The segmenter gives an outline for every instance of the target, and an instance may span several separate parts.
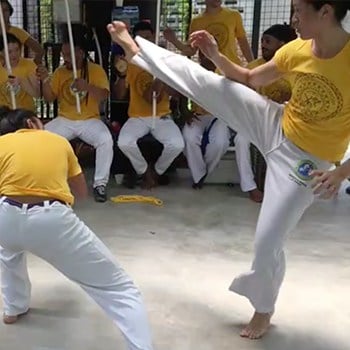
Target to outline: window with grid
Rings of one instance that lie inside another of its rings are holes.
[[[166,26],[174,30],[179,40],[183,41],[187,40],[187,36],[191,14],[191,5],[189,0],[163,0],[162,2],[161,21],[160,26],[161,32]]]

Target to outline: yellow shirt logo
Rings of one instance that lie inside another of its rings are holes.
[[[336,117],[343,108],[343,102],[342,95],[338,88],[326,77],[318,74],[311,74],[297,73],[294,84],[294,101],[298,101],[298,108],[295,109],[296,116],[306,122],[328,120]]]
[[[226,47],[228,45],[229,39],[229,28],[223,23],[215,23],[208,25],[209,26],[205,29],[212,35],[213,35],[218,44],[219,50],[219,51],[223,51]]]

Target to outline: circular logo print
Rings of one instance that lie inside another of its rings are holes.
[[[296,75],[293,94],[299,108],[295,111],[299,118],[305,121],[305,122],[329,120],[337,116],[343,107],[343,99],[341,94],[337,87],[332,82],[322,75],[314,74],[308,74],[300,73]]]
[[[311,180],[312,178],[310,174],[312,171],[317,169],[317,167],[312,161],[308,160],[301,160],[297,165],[294,170],[298,178],[302,180],[307,181]]]
[[[209,26],[205,29],[212,35],[213,35],[218,44],[219,50],[220,51],[221,51],[227,46],[229,39],[229,31],[226,25],[221,23],[215,23],[208,25]]]

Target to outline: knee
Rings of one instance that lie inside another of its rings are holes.
[[[118,140],[118,146],[122,151],[130,149],[133,149],[138,147],[136,138],[131,137],[127,135],[124,135],[120,134]]]
[[[239,134],[236,134],[235,138],[234,139],[234,143],[236,147],[241,148],[249,148],[250,144],[250,143],[247,139],[243,137]]]
[[[182,137],[180,139],[180,137],[175,139],[169,140],[170,141],[165,144],[164,143],[164,148],[171,150],[175,153],[181,153],[184,149],[184,141]]]
[[[229,140],[219,139],[217,140],[215,140],[211,145],[215,151],[219,152],[223,152],[227,150],[229,146]]]
[[[103,147],[109,150],[113,150],[113,140],[112,136],[109,131],[108,133],[106,133],[102,136],[101,136],[96,148],[101,147]]]
[[[197,136],[195,133],[191,132],[190,127],[186,126],[185,127],[183,131],[183,139],[185,144],[186,142],[186,145],[195,145],[200,144],[200,136]]]

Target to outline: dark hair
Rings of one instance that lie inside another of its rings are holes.
[[[75,48],[81,49],[84,53],[83,63],[81,71],[81,78],[85,80],[89,83],[89,74],[88,65],[89,61],[93,61],[90,56],[89,53],[88,30],[86,26],[80,24],[72,25],[73,39]],[[68,29],[63,33],[62,40],[62,44],[69,44],[69,40]],[[86,98],[86,103],[87,105],[89,96],[87,93]]]
[[[14,44],[18,44],[21,49],[22,45],[22,44],[20,40],[14,35],[10,33],[7,33],[6,38],[7,36],[7,41],[10,45],[10,43]],[[4,49],[4,40],[3,36],[0,36],[0,51],[3,51]]]
[[[10,16],[12,16],[14,12],[14,9],[10,2],[7,0],[0,0],[0,4],[6,4],[8,6],[10,14]]]
[[[350,1],[348,0],[331,0],[327,1],[309,0],[305,0],[309,3],[316,9],[314,10],[320,10],[323,6],[327,4],[333,7],[336,20],[340,22],[345,18],[348,10],[350,10]]]
[[[293,40],[297,39],[297,34],[294,28],[293,28],[289,25],[285,23],[283,24],[277,24],[273,25],[269,28],[263,32],[263,35],[269,35],[273,37],[282,42],[287,43]]]
[[[137,32],[140,31],[149,31],[153,34],[154,34],[154,30],[150,22],[145,20],[143,21],[137,22],[133,28],[133,36],[135,37]]]
[[[21,129],[28,129],[27,121],[32,120],[38,116],[32,111],[21,109],[10,110],[9,108],[5,107],[0,107],[0,135],[3,135],[14,132]]]

